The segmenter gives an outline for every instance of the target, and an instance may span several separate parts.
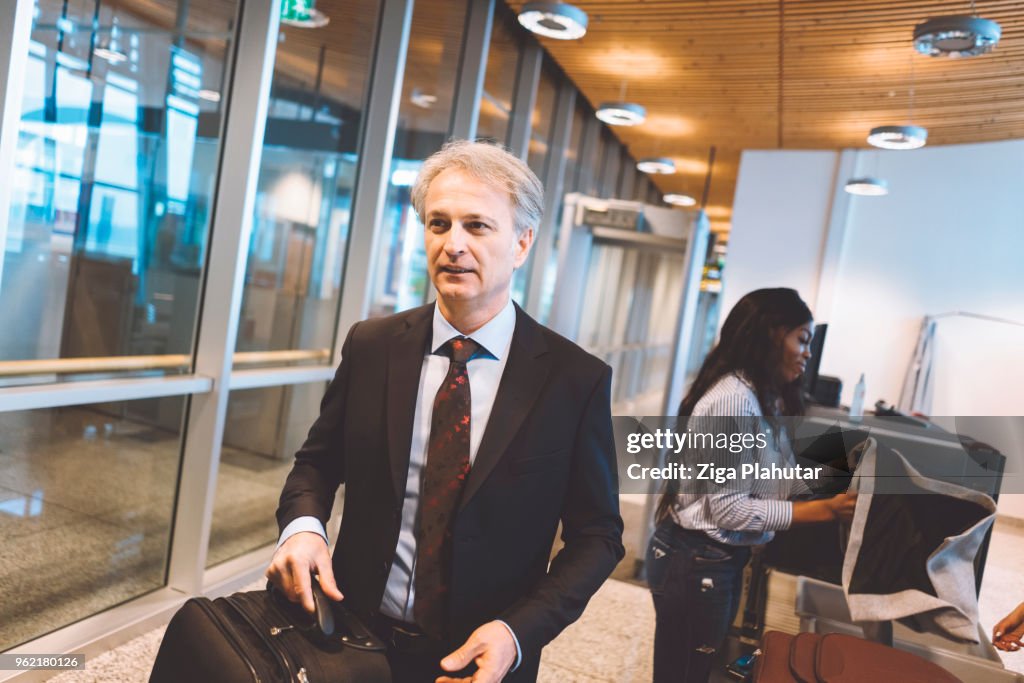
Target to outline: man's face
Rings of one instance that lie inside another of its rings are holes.
[[[514,227],[514,210],[510,197],[502,190],[481,182],[460,169],[452,168],[439,173],[430,184],[424,203],[425,243],[429,274],[440,299],[451,309],[496,313],[506,300],[514,270],[526,260],[533,238],[532,227],[517,237]]]

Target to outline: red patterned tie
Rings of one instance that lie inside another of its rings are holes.
[[[452,558],[451,540],[452,524],[470,468],[470,439],[471,399],[467,363],[480,348],[479,344],[465,337],[456,337],[445,343],[439,351],[452,358],[448,372],[435,397],[418,514],[417,557],[415,572],[415,595],[414,612],[417,623],[429,634],[439,638],[443,636]]]

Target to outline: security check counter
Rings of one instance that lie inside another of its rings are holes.
[[[794,450],[800,458],[810,458],[820,462],[844,455],[869,436],[899,452],[922,476],[955,484],[984,493],[997,500],[1007,459],[1004,455],[971,436],[949,432],[926,420],[901,416],[867,416],[852,421],[846,412],[839,409],[810,406],[805,419],[800,420],[793,436]],[[781,533],[771,549],[771,557],[778,557],[783,551],[791,555],[801,555],[799,547],[791,547],[786,536],[800,534],[804,531]],[[975,564],[976,589],[980,590],[991,530],[979,549]],[[793,573],[808,574],[835,583],[839,582],[842,555],[838,552],[834,555],[838,562],[829,575],[823,576],[818,572],[800,572],[784,569]],[[820,564],[821,558],[808,558]]]
[[[795,431],[794,448],[800,458],[807,457],[819,461],[834,460],[837,453],[847,453],[869,435],[896,450],[925,477],[942,480],[979,491],[997,499],[1007,458],[992,448],[968,436],[948,432],[929,422],[915,418],[866,416],[853,421],[844,410],[812,406]],[[795,609],[802,632],[828,633],[833,632],[863,637],[862,628],[852,622],[841,583],[843,555],[837,525],[824,528],[807,527],[778,533],[775,540],[766,547],[762,564],[797,576]],[[920,633],[895,622],[892,632],[894,646],[933,662],[967,682],[1024,682],[1024,676],[1005,669],[985,630],[978,625],[978,643],[962,643],[931,633]],[[988,531],[975,559],[976,591],[980,588],[991,530]],[[733,653],[750,651],[752,645],[737,640],[731,645]]]

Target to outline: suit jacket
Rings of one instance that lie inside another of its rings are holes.
[[[586,603],[624,555],[610,406],[610,367],[539,324],[517,307],[515,328],[508,358],[489,420],[453,523],[453,552],[447,630],[454,645],[461,644],[473,629],[496,618],[509,623],[519,641],[524,661],[509,681],[534,680],[541,648],[581,615]],[[311,514],[326,524],[338,485],[345,483],[344,509],[333,561],[334,574],[350,608],[367,617],[377,614],[397,545],[421,366],[431,338],[433,304],[391,316],[363,321],[352,327],[343,346],[341,364],[322,401],[321,412],[297,456],[282,493],[277,518],[281,529],[298,517]],[[547,566],[559,521],[565,546]]]

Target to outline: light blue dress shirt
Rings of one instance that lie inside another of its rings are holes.
[[[380,608],[382,613],[398,620],[414,623],[414,580],[416,557],[416,541],[415,530],[423,470],[425,466],[434,398],[448,371],[450,360],[437,352],[448,340],[461,335],[443,316],[435,303],[430,350],[423,359],[413,425],[408,476],[405,490],[399,539]],[[487,425],[507,359],[515,327],[515,309],[510,298],[500,312],[479,329],[468,336],[484,348],[467,365],[471,394],[470,463],[474,461]],[[321,535],[327,542],[327,534],[317,517],[306,516],[295,519],[283,530],[278,546],[295,533],[310,531]],[[505,622],[500,622],[508,629],[516,644],[517,658],[512,670],[517,669],[521,661],[521,649],[516,635]]]

